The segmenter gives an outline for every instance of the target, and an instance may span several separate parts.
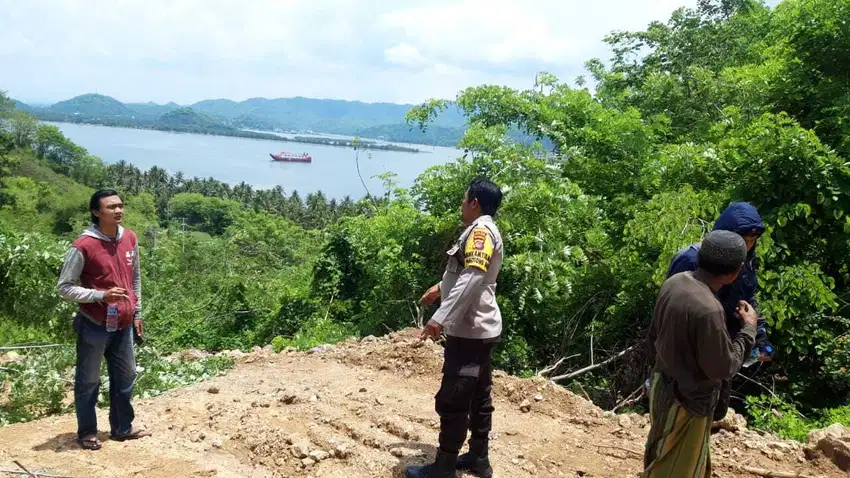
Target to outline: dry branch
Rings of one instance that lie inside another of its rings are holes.
[[[645,454],[630,449],[612,445],[592,444],[594,446],[598,448],[606,448],[618,450],[626,452],[634,455],[639,458],[643,458]]]
[[[815,478],[813,476],[795,472],[786,472],[772,471],[764,469],[747,466],[732,466],[740,470],[766,478]]]
[[[15,464],[23,470],[28,475],[32,478],[37,478],[34,474],[29,471],[25,466],[19,462],[21,461],[14,460],[13,463]]]
[[[59,347],[63,347],[70,346],[70,344],[46,344],[44,345],[40,345],[18,346],[10,346],[0,347],[0,351],[24,350],[31,349],[52,348]]]
[[[31,476],[38,478],[77,478],[72,476],[56,475],[41,473],[34,473],[26,472]],[[17,475],[21,475],[24,473],[19,470],[8,470],[0,469],[0,474]]]
[[[577,376],[585,373],[602,367],[620,358],[635,349],[638,346],[633,346],[626,349],[611,357],[604,361],[594,365],[589,366],[567,374],[554,377],[551,378],[552,381],[556,381],[573,378]]]
[[[642,398],[644,394],[644,385],[642,384],[625,399],[621,402],[616,405],[611,411],[615,412],[624,406],[634,403]]]
[[[580,356],[580,354],[574,354],[574,355],[562,357],[558,362],[539,371],[536,375],[539,376],[543,376],[546,374],[554,372],[559,367],[563,364],[564,361]]]
[[[12,462],[17,465],[23,469],[29,476],[37,478],[77,478],[73,476],[57,475],[51,475],[44,473],[32,472],[28,470],[18,461]],[[0,470],[0,474],[13,475],[20,475],[25,474],[20,470]]]

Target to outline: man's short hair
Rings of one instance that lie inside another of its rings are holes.
[[[120,197],[119,193],[113,189],[99,189],[92,195],[90,200],[89,207],[91,218],[92,223],[99,226],[99,218],[93,213],[96,211],[100,211],[101,206],[100,202],[102,198],[116,196]]]
[[[481,208],[483,214],[491,216],[495,216],[502,200],[502,193],[500,188],[494,183],[485,179],[475,179],[470,184],[468,190],[468,200],[477,199]]]
[[[715,230],[706,235],[703,240],[698,255],[698,267],[713,275],[720,276],[732,274],[739,271],[747,257],[747,247],[743,237],[734,232],[722,230]]]

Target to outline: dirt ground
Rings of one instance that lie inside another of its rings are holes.
[[[228,374],[154,398],[136,401],[137,422],[153,431],[153,437],[122,443],[109,441],[104,433],[101,451],[81,451],[74,442],[75,420],[73,415],[58,416],[0,429],[0,470],[16,470],[15,459],[31,471],[76,477],[324,477],[345,478],[402,477],[407,464],[423,463],[434,456],[438,423],[432,403],[438,385],[442,350],[439,345],[419,342],[413,329],[382,337],[350,341],[308,353],[259,351],[245,356]],[[517,379],[497,372],[494,390],[496,408],[490,454],[497,477],[636,477],[641,468],[643,443],[648,429],[647,417],[637,415],[612,415],[544,379]],[[739,465],[827,478],[848,476],[825,458],[806,459],[802,445],[745,430],[734,433],[723,431],[714,435],[712,460],[716,477],[757,476],[740,470]],[[101,426],[107,423],[106,410],[98,412]]]

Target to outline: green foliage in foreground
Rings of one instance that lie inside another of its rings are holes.
[[[0,369],[0,426],[32,420],[51,414],[73,411],[73,389],[75,354],[73,345],[38,351],[33,350],[22,354],[23,361],[3,365]],[[187,385],[218,375],[232,366],[233,362],[228,357],[212,356],[191,362],[168,360],[153,347],[145,346],[137,349],[137,379],[133,396],[144,398],[156,396],[168,390]],[[102,367],[100,406],[109,407],[109,382],[105,362]]]

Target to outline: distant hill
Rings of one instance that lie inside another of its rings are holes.
[[[134,112],[123,103],[111,97],[97,94],[85,94],[71,99],[54,104],[44,109],[56,114],[75,115],[82,115],[92,117],[132,117]]]
[[[298,97],[276,99],[254,98],[239,102],[221,99],[200,101],[191,107],[199,112],[228,119],[247,116],[265,119],[283,130],[309,130],[328,133],[351,134],[363,128],[388,125],[404,125],[405,115],[413,105],[408,105],[385,103],[366,103],[354,101],[315,99]],[[451,108],[438,118],[434,125],[448,127],[462,128],[466,122],[455,108]]]
[[[465,130],[465,119],[454,107],[450,108],[438,117],[425,134],[405,124],[405,115],[413,105],[304,98],[300,97],[272,99],[254,98],[239,102],[225,99],[204,100],[189,106],[172,103],[123,103],[111,97],[98,94],[86,94],[48,106],[34,107],[16,101],[16,108],[32,112],[42,120],[99,124],[116,126],[169,129],[177,122],[184,128],[201,128],[208,132],[215,130],[229,131],[243,129],[285,132],[307,132],[328,133],[382,139],[389,141],[448,146],[456,144]]]
[[[181,108],[181,106],[173,102],[162,105],[151,102],[145,103],[127,103],[126,106],[134,112],[138,116],[144,118],[159,118],[165,114]]]
[[[171,129],[183,131],[206,131],[219,129],[224,130],[234,129],[212,119],[189,108],[184,107],[170,111],[162,115],[155,123],[160,129]]]
[[[32,107],[24,103],[17,100],[13,100],[14,105],[16,109],[24,111],[31,111]]]

